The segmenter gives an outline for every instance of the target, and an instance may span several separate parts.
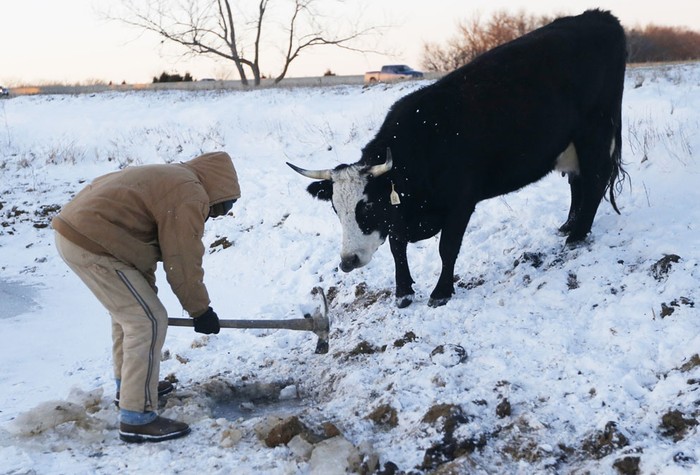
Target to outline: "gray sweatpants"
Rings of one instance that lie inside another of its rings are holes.
[[[108,311],[111,317],[112,325],[114,377],[121,380],[120,397],[120,409],[138,412],[156,411],[158,402],[157,392],[160,364],[160,357],[167,330],[167,312],[157,296],[154,275],[142,273],[132,266],[110,256],[97,255],[87,251],[56,233],[56,247],[63,260],[80,278]]]

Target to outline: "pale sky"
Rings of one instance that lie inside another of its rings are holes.
[[[159,37],[113,21],[102,20],[98,12],[120,0],[4,0],[0,13],[0,85],[12,86],[23,84],[112,82],[144,83],[165,71],[182,74],[188,72],[197,78],[237,79],[232,63],[205,59],[193,60],[180,57],[181,49],[162,47]],[[392,57],[354,53],[330,47],[309,50],[292,64],[287,77],[319,76],[329,69],[339,75],[361,74],[387,63],[404,63],[420,69],[422,47],[427,42],[442,44],[456,33],[456,26],[459,21],[471,18],[479,12],[484,19],[495,10],[541,14],[577,14],[588,8],[609,9],[627,27],[650,24],[690,27],[700,32],[700,1],[696,0],[467,0],[374,0],[364,18],[378,18],[381,24],[388,18],[396,25],[383,36],[379,48],[396,52]],[[276,75],[280,68],[274,52],[264,52],[261,61],[262,73]]]

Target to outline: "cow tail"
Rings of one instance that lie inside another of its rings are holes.
[[[614,145],[611,151],[612,170],[608,184],[609,196],[609,200],[614,210],[621,215],[616,203],[615,196],[621,192],[625,181],[629,179],[629,175],[623,168],[621,148],[622,148],[621,121],[621,117],[619,113],[613,118],[614,128]]]

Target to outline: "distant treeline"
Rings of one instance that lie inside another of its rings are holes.
[[[500,10],[485,21],[478,15],[457,25],[457,33],[443,45],[428,43],[423,46],[422,68],[428,71],[450,71],[467,63],[483,53],[499,45],[509,41],[551,22],[556,17],[531,15],[523,12],[515,14]],[[628,63],[684,61],[700,59],[700,32],[685,28],[650,25],[642,28],[626,29],[628,46]]]
[[[667,27],[651,25],[644,28],[638,28],[627,30],[628,62],[635,63],[676,61],[695,60],[700,59],[700,33],[696,31],[678,27]]]
[[[164,72],[158,77],[153,77],[153,83],[158,83],[181,82],[192,82],[193,78],[190,73],[186,73],[183,77],[179,74],[171,74]]]

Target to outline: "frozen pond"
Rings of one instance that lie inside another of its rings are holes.
[[[29,285],[23,283],[4,280],[0,279],[0,319],[10,318],[27,312],[37,307],[38,305],[34,298],[36,296],[37,290],[35,286]]]

